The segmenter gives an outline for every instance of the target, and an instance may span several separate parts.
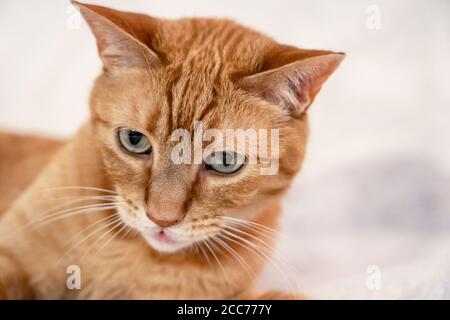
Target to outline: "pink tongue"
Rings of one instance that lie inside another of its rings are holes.
[[[167,243],[172,241],[170,237],[163,231],[165,230],[160,230],[158,234],[156,236],[157,240],[162,241],[160,242],[165,242]]]

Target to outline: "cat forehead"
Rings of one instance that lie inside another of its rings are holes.
[[[179,128],[183,128],[192,131],[199,121],[204,128],[208,128],[224,130],[229,129],[266,127],[271,125],[271,118],[279,114],[279,110],[270,105],[266,106],[237,87],[222,71],[226,67],[219,65],[210,65],[209,72],[198,70],[194,67],[182,67],[180,73],[175,77],[169,76],[163,90],[159,91],[159,96],[154,97],[157,105],[149,106],[149,113],[157,113],[159,121],[154,125],[158,125],[160,134],[168,135],[168,127],[172,131]],[[154,117],[150,116],[145,119],[150,127],[154,122]],[[154,111],[155,106],[159,111]]]
[[[160,138],[169,137],[175,129],[186,129],[192,132],[196,122],[201,122],[204,128],[218,129],[223,130],[227,129],[268,128],[272,127],[272,122],[280,117],[279,109],[252,96],[240,89],[221,71],[222,67],[213,66],[209,72],[201,72],[188,64],[166,66],[152,72],[144,70],[126,70],[119,76],[110,77],[103,75],[98,83],[99,90],[95,90],[93,110],[98,117],[105,120],[113,126],[124,126],[136,129],[144,130]]]
[[[237,88],[234,80],[246,74],[254,73],[260,66],[264,49],[272,43],[270,39],[256,32],[241,26],[229,20],[211,19],[182,19],[178,20],[166,20],[161,24],[157,33],[153,35],[152,46],[160,55],[164,56],[165,64],[157,70],[142,70],[137,78],[134,73],[122,81],[125,84],[134,84],[135,89],[129,92],[132,100],[140,100],[132,103],[144,109],[141,113],[152,115],[143,117],[148,122],[154,122],[155,106],[158,110],[158,118],[170,116],[171,127],[192,128],[195,121],[204,121],[206,125],[211,127],[245,125],[241,116],[247,113],[254,113],[253,107],[248,106],[246,94]]]
[[[158,29],[157,36],[153,35],[152,46],[159,52],[165,56],[165,60],[173,63],[188,62],[193,65],[207,63],[211,64],[212,61],[219,62],[228,62],[224,71],[245,73],[257,67],[265,47],[273,44],[273,40],[266,36],[243,26],[230,20],[224,19],[190,18],[192,19],[166,20],[162,20]]]
[[[270,120],[280,115],[280,110],[272,105],[265,104],[237,86],[231,78],[233,69],[227,72],[228,66],[226,61],[201,59],[200,57],[194,57],[190,60],[184,61],[178,65],[174,64],[163,67],[156,72],[150,73],[141,70],[139,77],[132,77],[122,82],[127,84],[124,93],[128,100],[124,104],[129,106],[130,113],[138,111],[137,120],[143,125],[161,133],[161,135],[167,135],[168,131],[180,128],[192,130],[196,122],[201,121],[205,127],[221,129],[236,128],[248,128],[258,126],[270,126]],[[135,88],[129,91],[130,86]],[[124,117],[130,117],[127,113]]]

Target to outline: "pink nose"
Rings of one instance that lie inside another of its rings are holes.
[[[174,217],[169,218],[165,218],[159,217],[154,214],[153,215],[151,211],[148,211],[146,212],[149,219],[159,226],[164,228],[172,226],[177,224],[183,220],[184,216],[178,215]]]

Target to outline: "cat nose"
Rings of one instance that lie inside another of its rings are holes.
[[[187,193],[190,189],[185,172],[180,170],[185,168],[174,167],[170,161],[166,165],[152,173],[152,179],[149,188],[149,193],[145,205],[146,209],[146,213],[149,219],[161,227],[169,227],[179,223],[183,220],[187,212],[189,202],[189,198]]]
[[[159,197],[159,201],[155,200],[151,201],[146,207],[146,214],[149,219],[159,226],[164,228],[169,227],[175,225],[179,223],[184,219],[186,211],[183,208],[182,204],[175,201],[171,202],[167,201],[162,201],[163,199]]]
[[[161,218],[157,215],[156,214],[152,214],[152,211],[148,210],[147,211],[146,213],[149,219],[159,226],[163,228],[166,228],[175,225],[179,223],[183,220],[183,217],[178,215],[178,216],[170,218]]]

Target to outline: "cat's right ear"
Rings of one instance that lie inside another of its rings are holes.
[[[300,116],[304,114],[313,101],[323,84],[336,69],[344,58],[345,53],[337,53],[329,51],[300,49],[293,47],[282,45],[277,45],[276,47],[268,51],[264,57],[261,65],[261,69],[258,73],[245,77],[239,81],[240,87],[248,91],[269,102],[279,106],[283,111],[292,116]]]
[[[149,26],[156,23],[151,17],[137,14],[122,12],[104,7],[71,1],[74,6],[78,8],[95,36],[100,57],[106,70],[118,68],[148,68],[160,64],[160,59],[156,53],[145,43],[149,38]]]

